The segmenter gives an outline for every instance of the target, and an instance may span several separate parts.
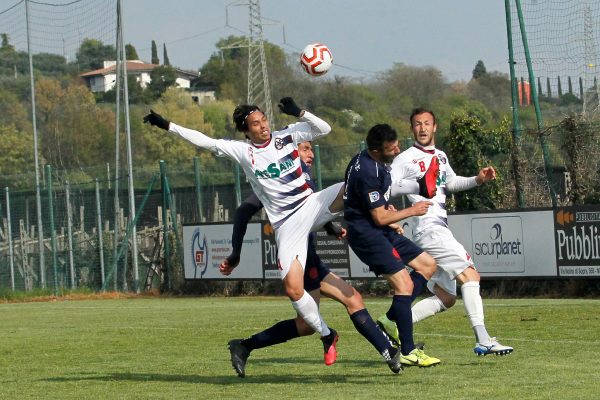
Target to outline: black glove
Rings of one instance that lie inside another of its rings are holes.
[[[143,122],[145,123],[149,123],[154,126],[156,126],[165,130],[168,130],[170,122],[162,117],[161,115],[157,113],[152,110],[150,110],[150,114],[148,114],[143,118]]]
[[[325,231],[326,231],[328,235],[338,237],[342,234],[342,230],[343,228],[340,224],[329,221],[330,222],[326,223],[323,227]]]
[[[282,113],[293,116],[298,117],[300,117],[300,115],[302,111],[291,97],[285,97],[281,99],[280,99],[278,106]]]

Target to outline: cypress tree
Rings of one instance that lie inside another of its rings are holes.
[[[154,64],[159,64],[160,62],[159,58],[158,57],[157,48],[156,44],[154,40],[152,40],[151,45],[151,63]]]
[[[167,54],[166,44],[163,44],[163,64],[166,65],[170,65],[170,61]]]

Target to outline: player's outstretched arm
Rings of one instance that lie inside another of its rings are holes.
[[[186,128],[169,121],[157,113],[150,109],[150,113],[143,117],[144,123],[148,123],[153,126],[156,126],[164,130],[166,130],[176,134],[198,147],[210,150],[216,153],[217,149],[216,144],[217,140],[209,137],[198,131]]]
[[[415,194],[419,194],[420,189],[419,184],[416,180],[405,179],[401,179],[392,182],[391,189],[391,197],[398,197],[404,195]]]
[[[418,216],[426,214],[430,205],[432,205],[432,201],[421,201],[415,203],[410,207],[405,208],[401,210],[387,209],[383,206],[369,210],[373,220],[378,226],[383,226],[393,224],[401,220],[414,216]]]
[[[457,192],[471,189],[477,186],[481,185],[490,181],[496,179],[496,172],[494,168],[490,166],[484,168],[479,171],[478,175],[470,177],[459,176],[455,175],[447,175],[447,183],[446,181],[447,189],[451,192]]]
[[[243,239],[246,233],[248,224],[253,216],[263,207],[257,196],[254,193],[245,199],[239,207],[235,210],[232,233],[232,251],[228,257],[220,264],[219,269],[221,274],[226,276],[230,275],[235,267],[237,267],[240,261],[241,251],[243,244]]]
[[[300,118],[300,123],[290,125],[290,128],[294,130],[296,135],[295,141],[298,143],[305,141],[310,141],[320,136],[328,134],[331,130],[331,126],[326,122],[320,118],[309,112],[300,108],[291,97],[285,97],[280,100],[278,107],[282,113]]]

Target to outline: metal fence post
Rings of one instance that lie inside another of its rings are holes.
[[[170,257],[170,243],[168,235],[169,231],[168,222],[168,214],[167,210],[169,205],[168,193],[166,175],[166,166],[164,160],[159,160],[160,168],[161,179],[162,195],[162,207],[163,229],[164,258],[165,271],[167,275],[167,282],[169,290],[171,289],[171,280]]]
[[[194,166],[195,188],[196,198],[198,217],[198,222],[204,222],[203,209],[202,197],[201,186],[201,180],[200,171],[199,158],[195,156],[193,160]]]
[[[56,244],[56,234],[55,229],[53,195],[51,165],[45,165],[46,176],[48,201],[49,217],[50,221],[51,243],[52,258],[54,281],[54,294],[57,295],[58,293],[57,253]]]
[[[100,260],[101,278],[102,287],[105,288],[105,276],[104,259],[103,238],[102,219],[101,210],[100,197],[99,182],[97,178],[95,180],[96,201],[97,219],[98,243],[99,256]]]
[[[238,163],[234,161],[234,171],[235,189],[236,203],[236,207],[240,207],[242,199],[241,192],[240,167]]]
[[[68,181],[66,181],[65,186],[67,221],[68,248],[69,267],[70,277],[71,289],[75,289],[75,274],[74,269],[73,246],[73,232],[72,209],[70,199],[70,185]]]
[[[10,208],[10,203],[9,188],[7,187],[5,188],[6,200],[6,204],[7,226],[7,231],[9,251],[10,272],[11,280],[11,288],[14,293],[15,287],[14,264],[14,255],[12,239],[11,217]]]

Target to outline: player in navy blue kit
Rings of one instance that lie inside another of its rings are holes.
[[[397,210],[389,204],[391,189],[391,178],[388,166],[400,152],[396,131],[386,123],[372,126],[367,135],[367,149],[361,152],[351,160],[346,170],[344,201],[344,217],[348,225],[347,237],[349,245],[356,254],[376,275],[385,277],[394,290],[393,302],[387,313],[389,319],[396,322],[400,340],[400,361],[403,366],[429,367],[440,363],[439,359],[426,355],[422,349],[416,348],[414,343],[411,304],[414,299],[422,290],[427,281],[435,271],[436,267],[434,259],[409,240],[400,234],[403,230],[396,223],[401,219],[425,214],[432,202],[426,201],[417,202],[411,207],[401,210]],[[415,271],[409,275],[405,265],[409,266]]]
[[[361,296],[355,289],[329,270],[323,263],[316,252],[313,233],[310,233],[304,277],[304,287],[318,304],[320,299],[320,292],[343,304],[356,328],[382,355],[393,372],[398,373],[401,369],[398,356],[394,358],[395,350],[377,326],[366,309]],[[245,377],[245,366],[251,351],[281,343],[299,337],[313,334],[314,330],[304,322],[301,317],[278,322],[269,328],[246,339],[234,339],[228,343],[233,367],[240,377]],[[220,272],[224,275],[230,275],[239,263],[244,236],[248,223],[254,214],[260,210],[263,206],[254,194],[245,199],[235,212],[232,239],[232,253],[220,264]],[[310,141],[298,144],[298,150],[307,183],[315,190],[310,174],[310,169],[314,156]],[[337,332],[330,327],[331,333],[321,338],[324,346],[324,359],[326,366],[335,363],[337,355],[336,345],[338,338]],[[329,221],[324,227],[329,234],[340,238],[347,234],[343,228]]]

